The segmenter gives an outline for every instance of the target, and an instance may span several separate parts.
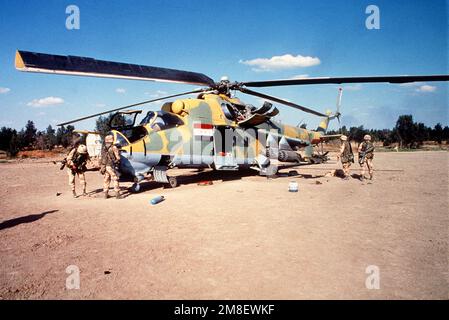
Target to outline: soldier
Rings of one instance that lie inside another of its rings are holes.
[[[372,163],[374,155],[374,145],[371,141],[371,136],[369,135],[365,135],[364,137],[364,141],[360,144],[358,149],[359,157],[359,163],[362,168],[362,172],[360,178],[362,182],[365,178],[365,174],[367,170],[369,173],[369,179],[372,180],[373,178],[373,163]]]
[[[344,135],[340,136],[341,142],[341,147],[338,155],[337,156],[337,160],[339,160],[340,158],[343,168],[344,176],[344,180],[349,180],[349,175],[351,163],[355,162],[354,161],[354,157],[351,145],[348,141],[348,137]]]
[[[108,193],[111,180],[112,180],[116,198],[121,199],[119,183],[117,174],[120,163],[120,156],[118,148],[113,144],[113,136],[108,134],[105,138],[105,143],[102,149],[101,158],[101,167],[100,171],[104,176],[104,182],[103,187],[104,195],[105,199],[109,198]]]
[[[85,176],[84,172],[87,171],[86,164],[90,160],[89,155],[87,151],[87,147],[83,144],[78,144],[78,146],[72,148],[68,155],[66,159],[66,164],[68,169],[69,183],[72,191],[73,197],[77,197],[75,189],[75,176],[78,175],[79,181],[83,187],[83,191],[82,196],[87,196],[86,187],[86,183]]]

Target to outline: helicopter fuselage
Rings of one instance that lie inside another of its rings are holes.
[[[301,128],[282,124],[271,119],[269,110],[260,113],[248,114],[248,118],[240,117],[240,122],[232,112],[237,113],[245,107],[240,100],[231,98],[225,95],[209,94],[204,94],[195,99],[184,99],[164,104],[161,111],[154,112],[150,110],[140,124],[124,131],[116,130],[112,131],[115,143],[120,147],[121,155],[121,171],[134,177],[137,182],[142,180],[148,173],[152,173],[156,181],[167,182],[165,171],[171,168],[204,168],[209,167],[219,170],[237,170],[244,167],[256,167],[262,170],[270,165],[270,158],[279,158],[279,152],[283,152],[283,160],[289,162],[298,162],[302,159],[299,155],[295,158],[294,153],[302,148],[306,148],[306,156],[312,156],[313,146],[320,142],[324,131],[311,131]],[[284,153],[289,151],[289,157]]]

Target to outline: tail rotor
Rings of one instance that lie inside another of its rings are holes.
[[[340,86],[337,98],[336,108],[336,112],[335,113],[331,118],[332,119],[336,118],[338,122],[340,135],[342,133],[340,117],[341,115],[340,111],[342,100],[343,89]]]

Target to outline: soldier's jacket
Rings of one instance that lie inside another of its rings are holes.
[[[101,165],[104,166],[108,166],[113,167],[118,165],[120,160],[120,154],[118,149],[115,145],[111,145],[109,146],[105,145],[102,147],[101,158]]]
[[[354,157],[350,143],[348,141],[344,141],[343,144],[344,148],[341,155],[341,161],[342,163],[346,163],[353,162]]]
[[[87,170],[86,166],[87,162],[89,159],[89,155],[87,154],[80,154],[77,152],[77,148],[73,148],[69,153],[66,159],[68,168],[72,168],[74,165],[76,168],[75,172],[84,172]]]
[[[365,158],[368,159],[373,159],[374,155],[374,144],[370,141],[365,141],[361,143],[360,150],[361,152],[365,153]]]

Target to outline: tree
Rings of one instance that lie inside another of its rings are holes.
[[[95,129],[100,135],[100,136],[104,138],[111,129],[109,124],[110,122],[111,114],[108,114],[110,115],[104,117],[102,116],[99,117],[96,121],[96,129]]]
[[[447,142],[449,142],[449,127],[447,126],[445,126],[443,130],[443,139]]]
[[[395,130],[395,132],[400,143],[400,147],[406,146],[409,147],[411,146],[412,142],[414,142],[416,138],[416,128],[414,124],[412,115],[400,115],[396,123]]]
[[[17,134],[14,134],[11,138],[9,145],[9,152],[11,156],[16,156],[20,149],[20,143],[19,138]]]
[[[56,133],[56,141],[58,145],[62,145],[63,147],[67,147],[72,144],[72,135],[74,130],[74,126],[69,125],[66,127],[62,126],[58,128],[58,129]]]
[[[55,130],[51,127],[53,126],[49,125],[46,130],[45,137],[45,141],[44,141],[46,149],[52,149],[57,143],[56,135],[55,134]]]
[[[17,134],[16,131],[10,128],[2,127],[0,130],[0,150],[8,151],[9,150],[10,142],[13,136]]]
[[[364,135],[368,134],[367,133],[367,129],[366,131],[363,126],[364,125],[357,127],[352,127],[349,129],[349,133],[351,140],[358,142],[362,142],[363,140]]]
[[[96,121],[96,128],[95,130],[99,133],[101,137],[105,137],[111,130],[111,125],[110,127],[111,120],[114,116],[113,122],[113,126],[116,127],[124,126],[126,124],[126,120],[124,116],[122,115],[118,115],[115,113],[110,113],[109,115],[104,117],[100,116]]]
[[[433,136],[432,138],[433,140],[438,142],[438,144],[441,144],[443,139],[443,129],[441,124],[439,123],[437,123],[434,128],[433,131]]]
[[[33,121],[29,120],[28,121],[25,127],[24,136],[24,143],[26,147],[28,147],[33,145],[36,139],[37,134],[37,130],[35,126]]]
[[[45,141],[45,134],[43,132],[39,131],[36,136],[35,141],[35,146],[37,149],[44,150],[46,146]]]

